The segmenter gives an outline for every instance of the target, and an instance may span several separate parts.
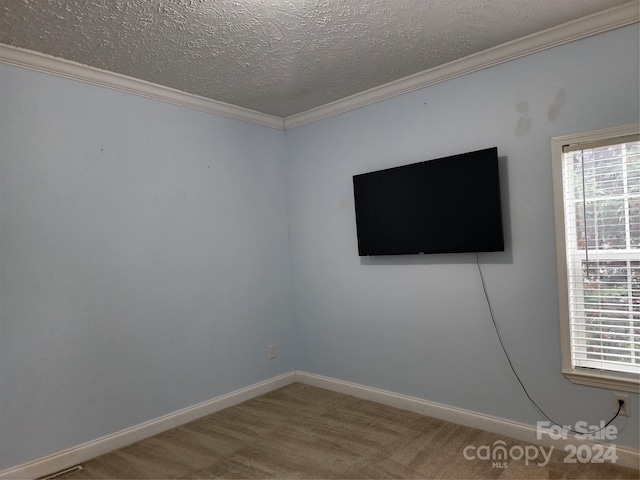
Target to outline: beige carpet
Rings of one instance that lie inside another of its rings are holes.
[[[296,383],[84,463],[83,470],[60,477],[66,479],[92,478],[129,479],[227,478],[234,479],[291,478],[390,479],[550,478],[639,479],[638,471],[609,464],[564,464],[565,451],[556,451],[547,466],[541,467],[534,461],[526,465],[525,459],[508,461],[505,468],[498,468],[489,460],[467,460],[463,454],[465,447],[493,446],[495,441],[504,440],[508,450],[518,445],[525,448],[527,444],[353,397]]]

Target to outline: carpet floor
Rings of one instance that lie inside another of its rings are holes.
[[[534,447],[525,443],[346,395],[298,383],[285,387],[83,463],[83,470],[64,475],[60,479],[318,479],[579,479],[639,479],[639,472],[610,463],[564,463],[567,452],[554,449],[546,465],[541,451],[535,460],[516,459],[518,453]],[[498,462],[476,458],[469,460],[464,455],[465,447],[472,446],[468,453],[494,451],[498,445],[504,446],[515,457]]]

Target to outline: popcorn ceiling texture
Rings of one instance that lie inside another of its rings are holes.
[[[626,0],[153,0],[5,0],[0,7],[0,43],[32,50],[133,77],[261,112],[284,117],[328,103],[547,28],[612,7],[624,4]]]

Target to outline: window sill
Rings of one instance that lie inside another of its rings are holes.
[[[603,372],[596,370],[581,368],[577,368],[567,371],[563,371],[563,375],[572,382],[576,384],[592,386],[609,389],[629,392],[640,393],[640,376],[632,374],[617,373],[611,372]]]

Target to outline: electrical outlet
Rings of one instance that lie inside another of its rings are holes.
[[[617,413],[620,407],[619,400],[622,400],[624,403],[619,413],[620,416],[630,416],[629,403],[629,395],[615,392],[613,394],[613,401],[614,413]]]
[[[276,357],[277,349],[276,351],[276,346],[275,344],[269,346],[269,359],[275,359]]]

